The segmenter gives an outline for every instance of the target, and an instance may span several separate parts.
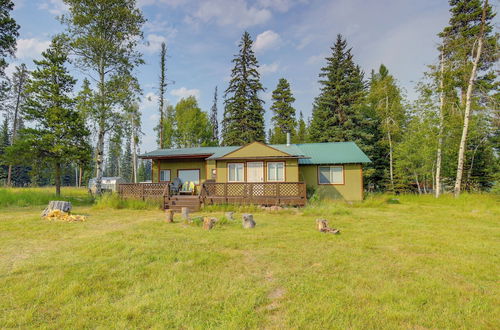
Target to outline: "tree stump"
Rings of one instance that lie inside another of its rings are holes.
[[[165,220],[168,223],[173,223],[174,221],[174,211],[170,209],[166,209],[165,212],[166,217]]]
[[[47,216],[50,212],[55,210],[59,210],[63,212],[70,213],[72,208],[72,204],[70,202],[62,201],[50,201],[47,207],[42,213],[42,217],[43,217]]]
[[[217,218],[205,217],[203,219],[203,229],[208,230],[212,229],[217,221]]]
[[[248,228],[254,228],[256,224],[253,218],[253,215],[251,214],[243,214],[242,221],[243,228],[247,229]]]
[[[340,234],[340,230],[334,228],[330,228],[326,219],[317,219],[316,222],[317,227],[318,231],[326,233],[338,234],[339,232]]]
[[[189,219],[189,209],[186,207],[182,207],[181,210],[181,214],[182,218],[186,221],[189,221],[190,217]]]
[[[235,220],[234,217],[234,212],[225,212],[225,217],[229,220]]]

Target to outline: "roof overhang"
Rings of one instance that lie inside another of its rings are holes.
[[[214,154],[194,154],[190,155],[163,155],[165,156],[159,155],[139,155],[138,157],[142,159],[189,159],[198,158],[205,159],[213,155]]]

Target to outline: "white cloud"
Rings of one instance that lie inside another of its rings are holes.
[[[39,9],[50,11],[48,12],[54,15],[61,15],[68,11],[69,10],[69,6],[64,3],[63,0],[47,0],[43,2],[39,5]]]
[[[259,0],[258,3],[263,7],[267,8],[271,8],[281,12],[286,12],[294,5],[294,1],[290,0]]]
[[[174,89],[170,92],[171,95],[176,96],[179,98],[185,98],[191,96],[193,96],[198,99],[200,96],[200,90],[198,89],[188,89],[185,87],[180,87],[182,88]]]
[[[258,70],[261,75],[263,75],[276,72],[280,69],[280,65],[278,63],[274,62],[275,63],[267,64],[262,64],[259,68]]]
[[[155,53],[159,51],[161,47],[162,42],[167,42],[167,38],[163,36],[155,34],[150,34],[146,36],[145,44],[140,45],[141,50],[147,53]]]
[[[320,63],[320,62],[324,61],[327,56],[328,55],[322,54],[318,54],[320,55],[314,55],[309,57],[306,61],[307,64],[311,64],[311,65]]]
[[[173,7],[180,6],[178,5],[184,4],[188,1],[184,0],[138,0],[137,2],[137,6],[139,7],[143,7],[152,5],[165,4],[169,5]]]
[[[18,39],[17,43],[17,47],[16,56],[18,59],[29,58],[36,58],[44,51],[48,48],[51,42],[47,40],[41,40],[34,38],[28,39]]]
[[[279,34],[271,30],[267,30],[256,36],[255,43],[254,42],[253,48],[255,52],[261,52],[267,49],[269,49],[276,48],[280,46],[282,42],[281,38]]]
[[[197,19],[205,23],[214,22],[221,26],[233,25],[241,28],[245,28],[267,22],[272,17],[271,10],[254,6],[249,6],[245,0],[209,0],[207,1],[203,1],[192,17],[188,17],[187,22]]]

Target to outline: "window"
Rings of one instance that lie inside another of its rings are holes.
[[[285,166],[284,162],[268,162],[267,165],[267,181],[273,181],[277,182],[284,181],[284,170]]]
[[[171,179],[171,171],[169,170],[161,170],[160,173],[160,181],[170,181]]]
[[[244,164],[242,163],[230,163],[227,165],[228,171],[228,182],[243,182],[244,180]]]
[[[319,184],[344,184],[343,167],[344,166],[319,166],[318,169],[318,174]]]
[[[198,169],[192,169],[188,170],[178,170],[178,177],[181,181],[183,183],[187,181],[192,182],[197,185],[199,184],[200,180],[200,170]]]

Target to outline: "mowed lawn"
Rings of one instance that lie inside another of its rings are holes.
[[[277,213],[253,212],[257,225],[254,230],[243,230],[239,220],[216,228],[208,232],[197,226],[183,224],[178,217],[175,224],[164,223],[161,210],[97,209],[90,206],[76,206],[73,213],[89,215],[86,223],[47,222],[39,217],[42,206],[0,208],[0,328],[20,327],[73,328],[218,328],[231,329],[254,328],[307,328],[314,329],[337,328],[500,328],[499,273],[500,199],[492,195],[464,195],[458,201],[447,195],[437,202],[430,196],[400,196],[400,204],[386,204],[386,197],[378,197],[359,204],[325,203],[321,206]],[[331,226],[341,229],[341,235],[322,234],[314,230],[317,217],[327,218]],[[198,214],[220,216],[221,212],[206,212]]]

